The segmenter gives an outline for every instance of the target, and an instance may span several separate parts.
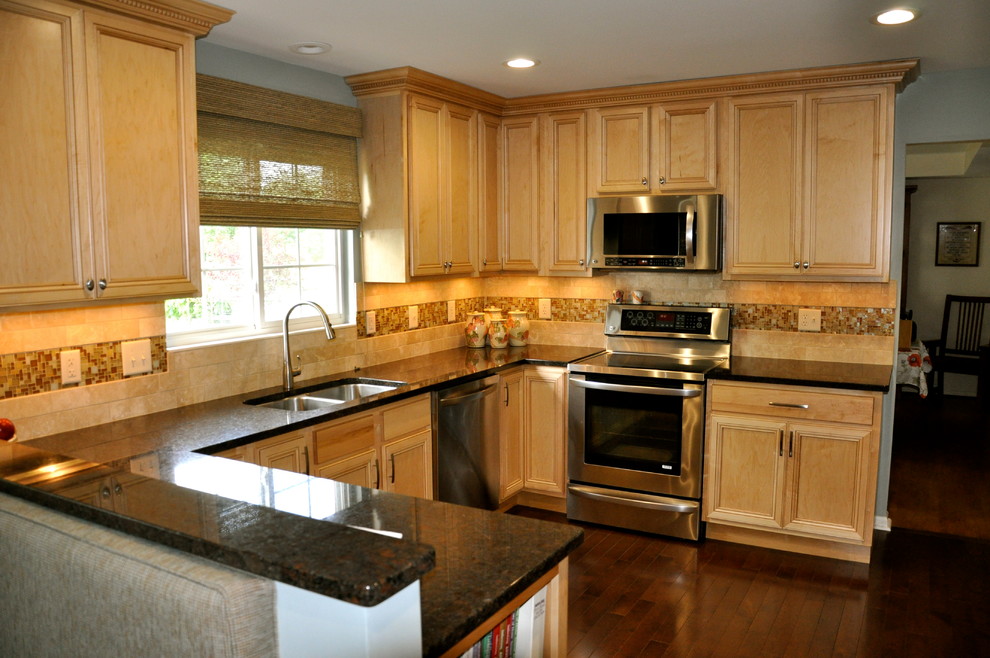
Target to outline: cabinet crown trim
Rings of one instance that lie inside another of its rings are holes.
[[[168,27],[177,28],[199,37],[206,36],[215,25],[228,22],[235,12],[221,7],[193,0],[77,0],[79,4],[107,10]]]
[[[472,108],[500,115],[506,99],[494,94],[412,67],[408,66],[348,76],[344,78],[355,97],[379,95],[400,91],[413,92],[468,106]]]

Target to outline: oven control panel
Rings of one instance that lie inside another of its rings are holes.
[[[624,308],[621,314],[620,329],[624,331],[702,334],[707,335],[711,330],[711,316],[703,312],[690,312]]]

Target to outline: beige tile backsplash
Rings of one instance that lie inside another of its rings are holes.
[[[601,346],[603,312],[613,289],[644,289],[653,302],[732,306],[734,354],[831,361],[888,364],[893,360],[896,284],[845,284],[726,282],[717,274],[659,274],[621,273],[581,277],[531,277],[453,278],[403,284],[360,284],[357,326],[340,327],[333,342],[317,331],[294,334],[293,347],[302,354],[304,379],[462,346],[461,328],[467,312],[488,305],[527,310],[531,313],[531,339],[533,343]],[[63,310],[0,314],[0,416],[13,419],[23,440],[279,385],[281,381],[281,337],[275,336],[164,352],[165,319],[160,302]],[[106,362],[81,385],[60,388],[59,350],[80,348],[118,359],[120,341],[149,337],[160,350],[160,362],[152,374],[122,379],[114,363]],[[803,307],[823,309],[823,333],[803,333],[796,330],[797,309]],[[537,299],[551,298],[553,321],[536,320]],[[369,337],[364,330],[365,311],[376,310],[378,332]],[[408,306],[419,305],[420,329],[408,330]],[[447,300],[456,301],[457,321],[447,324]],[[25,378],[36,383],[25,387]]]

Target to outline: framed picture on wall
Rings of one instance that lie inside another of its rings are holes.
[[[938,222],[937,227],[936,258],[936,266],[978,266],[980,241],[981,222]]]

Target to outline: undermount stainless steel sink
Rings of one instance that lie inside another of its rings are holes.
[[[287,396],[282,394],[247,400],[246,404],[293,411],[306,411],[331,408],[351,401],[394,390],[406,382],[388,381],[359,378],[352,378],[338,381],[310,389],[305,389]]]

